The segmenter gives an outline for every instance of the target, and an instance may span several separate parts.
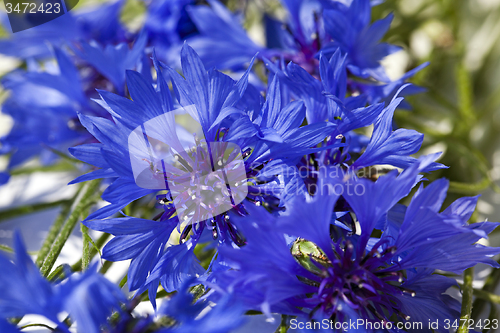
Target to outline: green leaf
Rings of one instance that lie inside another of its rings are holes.
[[[4,221],[18,216],[29,214],[48,209],[53,208],[70,203],[71,203],[71,200],[64,199],[66,200],[61,200],[53,202],[45,203],[41,203],[23,206],[17,207],[7,210],[0,211],[0,221]]]
[[[60,231],[70,211],[72,203],[76,198],[79,192],[79,190],[75,195],[73,200],[63,204],[61,211],[51,227],[46,238],[43,243],[35,262],[38,267],[41,267],[46,257],[49,252],[51,247]]]
[[[124,288],[122,287],[127,283],[127,279],[128,279],[127,275],[125,275],[120,282],[119,285],[120,288]]]
[[[15,253],[15,252],[11,247],[1,244],[0,245],[0,250],[3,251],[10,253]],[[29,251],[28,254],[32,255],[36,255],[37,253],[38,252],[33,252]]]

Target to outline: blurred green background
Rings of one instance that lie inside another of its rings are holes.
[[[423,152],[445,151],[440,162],[451,167],[429,175],[429,179],[445,177],[451,181],[448,202],[464,195],[483,194],[478,209],[480,217],[500,220],[500,197],[498,183],[500,175],[500,44],[500,0],[389,0],[374,8],[374,17],[380,18],[394,11],[395,19],[385,40],[403,46],[405,50],[387,60],[389,66],[398,66],[407,70],[427,60],[431,63],[411,81],[428,89],[427,93],[407,98],[415,110],[408,112],[396,112],[396,122],[398,126],[415,129],[425,134]]]

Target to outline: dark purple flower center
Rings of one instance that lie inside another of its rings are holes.
[[[405,293],[415,296],[414,292],[401,286],[405,280],[405,272],[392,265],[392,260],[394,259],[395,247],[385,245],[383,241],[379,241],[370,252],[366,253],[360,258],[356,258],[355,248],[351,240],[346,240],[341,243],[334,243],[334,258],[329,258],[315,244],[302,240],[296,242],[307,242],[309,245],[296,247],[291,251],[299,263],[311,273],[298,278],[305,283],[317,287],[316,293],[304,301],[311,309],[310,316],[312,320],[318,311],[332,320],[342,321],[344,317],[344,310],[341,306],[346,305],[356,312],[363,318],[387,322],[392,315],[405,320],[410,318],[400,311],[401,303],[395,296]],[[397,320],[394,316],[391,320]]]

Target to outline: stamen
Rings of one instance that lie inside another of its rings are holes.
[[[405,288],[401,287],[400,288],[402,291],[403,292],[411,295],[411,297],[415,297],[416,296],[416,292],[410,289]]]
[[[185,227],[180,237],[180,242],[181,244],[185,242],[188,235],[192,229],[192,225],[189,225]]]

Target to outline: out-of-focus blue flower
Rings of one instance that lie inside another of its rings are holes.
[[[83,8],[79,11],[73,14],[79,27],[83,34],[83,36],[78,38],[89,41],[94,40],[102,44],[115,44],[127,41],[128,33],[125,26],[120,20],[121,13],[126,1],[122,0],[117,0],[103,3],[100,3]],[[75,41],[77,36],[73,36],[74,39]]]
[[[189,7],[189,12],[192,19],[201,34],[190,40],[190,42],[200,55],[205,64],[209,67],[214,66],[221,69],[237,69],[243,66],[255,53],[259,51],[259,58],[283,57],[298,64],[311,73],[317,73],[318,61],[316,57],[322,45],[330,40],[324,33],[321,14],[322,6],[319,1],[286,0],[281,2],[289,14],[285,23],[265,15],[267,47],[260,46],[251,40],[241,24],[239,15],[233,14],[216,1],[209,1],[210,7],[200,5]]]
[[[16,231],[14,238],[15,260],[13,264],[5,257],[0,255],[0,262],[3,268],[0,274],[0,287],[2,291],[0,298],[0,318],[5,319],[13,317],[21,317],[28,314],[37,314],[45,317],[58,325],[58,329],[64,332],[70,332],[67,326],[59,320],[58,314],[66,312],[77,322],[78,332],[93,333],[99,333],[101,325],[106,325],[107,319],[113,310],[120,310],[120,304],[126,302],[126,298],[121,292],[119,288],[96,271],[97,266],[93,265],[85,273],[78,275],[72,275],[58,284],[51,284],[42,277],[38,269],[28,255],[19,233]]]
[[[372,77],[382,82],[390,82],[380,62],[386,56],[400,50],[399,47],[385,43],[378,43],[385,34],[389,28],[393,18],[392,14],[381,20],[377,21],[370,25],[371,17],[371,4],[369,0],[353,0],[348,6],[340,2],[335,2],[331,4],[332,9],[324,9],[323,14],[325,31],[331,36],[333,42],[324,46],[323,52],[327,54],[333,54],[339,47],[348,58],[348,68],[354,75],[365,78]]]
[[[9,180],[10,179],[10,175],[8,173],[4,172],[0,172],[0,185],[6,184]]]
[[[265,15],[266,37],[269,48],[258,46],[250,39],[240,24],[229,11],[215,1],[209,1],[210,7],[200,5],[188,7],[191,17],[201,34],[190,42],[209,68],[213,66],[222,69],[242,67],[254,53],[259,52],[259,58],[281,57],[288,61],[292,61],[314,76],[319,74],[318,61],[320,50],[329,58],[339,49],[347,58],[347,66],[351,74],[364,78],[370,77],[387,84],[390,80],[380,62],[383,58],[401,49],[396,46],[379,42],[389,28],[392,18],[392,14],[370,25],[372,5],[369,0],[356,0],[347,4],[340,1],[327,2],[323,1],[283,0],[282,3],[288,14],[285,23]]]
[[[159,1],[155,0],[153,1],[147,1],[147,9],[146,18],[143,29],[145,30],[148,36],[149,44],[154,47],[157,58],[169,65],[177,68],[179,60],[178,54],[184,40],[199,33],[187,12],[188,5],[193,4],[194,0],[163,0]]]
[[[126,31],[119,19],[120,12],[125,1],[119,0],[114,2],[87,7],[83,10],[75,12],[74,10],[46,23],[36,27],[15,33],[6,39],[0,39],[0,53],[15,57],[24,59],[35,58],[46,58],[52,56],[50,45],[56,46],[60,46],[71,41],[83,40],[88,41],[93,40],[103,43],[117,43],[126,41]]]
[[[21,331],[16,328],[16,327],[12,325],[6,320],[2,318],[0,318],[0,330],[5,333],[20,333]]]
[[[283,50],[282,55],[285,59],[290,60],[298,64],[308,72],[315,75],[318,75],[318,53],[323,45],[330,41],[330,37],[325,33],[324,24],[321,15],[324,5],[321,1],[285,0],[280,1],[289,14],[285,22],[280,22],[268,17],[266,21],[268,27],[266,34],[267,39],[271,41],[276,40],[279,48]]]
[[[467,198],[456,202],[440,213],[447,189],[446,180],[440,180],[418,190],[407,209],[403,211],[395,204],[409,193],[412,188],[421,178],[418,174],[431,163],[435,156],[429,156],[414,164],[396,177],[396,171],[381,177],[375,182],[350,176],[338,168],[330,168],[318,181],[316,193],[312,196],[299,196],[287,208],[286,212],[277,218],[255,207],[244,220],[235,217],[235,223],[247,238],[247,245],[239,249],[221,248],[219,251],[234,270],[214,274],[216,283],[225,290],[238,290],[237,297],[250,309],[260,310],[267,314],[274,312],[303,316],[319,320],[326,318],[341,322],[352,317],[352,311],[362,319],[388,322],[395,318],[399,321],[415,321],[455,319],[459,316],[459,303],[443,293],[456,281],[434,273],[437,269],[458,273],[480,262],[499,267],[490,257],[500,253],[500,249],[485,247],[475,243],[494,229],[499,223],[484,222],[468,225],[467,220],[474,209],[476,198]],[[288,245],[284,234],[292,236],[297,239]],[[381,231],[381,236],[372,236],[375,229]],[[395,207],[401,212],[395,215],[390,211]],[[438,331],[447,332],[442,324]],[[260,258],[265,252],[266,260]]]
[[[12,153],[8,169],[18,166],[30,158],[39,154],[44,164],[52,162],[56,157],[47,147],[64,152],[71,146],[95,140],[81,124],[77,115],[79,113],[98,116],[109,117],[108,113],[90,99],[98,96],[95,88],[103,88],[125,94],[125,69],[137,69],[150,74],[149,62],[144,63],[144,51],[146,36],[142,33],[131,49],[125,43],[115,46],[109,45],[103,50],[95,43],[88,44],[83,41],[73,48],[79,58],[73,57],[61,49],[54,47],[54,54],[59,68],[55,68],[50,62],[45,62],[45,71],[35,62],[29,62],[29,71],[16,70],[2,79],[3,87],[10,92],[9,98],[3,103],[2,111],[12,117],[14,121],[13,127],[7,135],[1,139],[0,154]]]
[[[2,145],[0,153],[12,153],[9,163],[9,169],[21,164],[33,156],[37,155],[44,151],[44,145],[64,152],[68,147],[91,138],[89,134],[78,127],[77,111],[82,112],[99,113],[97,106],[88,100],[84,92],[83,84],[77,69],[72,63],[69,57],[62,50],[55,48],[54,52],[59,68],[46,72],[41,71],[37,66],[28,72],[16,71],[3,78],[2,84],[11,94],[2,106],[2,112],[12,117],[14,121],[13,129],[1,140]],[[45,150],[41,161],[49,162],[56,156]]]
[[[219,69],[241,69],[258,52],[260,57],[267,57],[269,58],[279,54],[275,52],[258,45],[251,40],[242,26],[240,18],[232,13],[219,2],[215,0],[208,0],[210,6],[199,5],[188,7],[188,13],[200,34],[189,39],[189,42],[201,57],[203,62],[207,68],[215,67]]]
[[[160,333],[186,333],[202,331],[208,333],[224,333],[229,332],[241,326],[245,322],[244,315],[244,308],[240,303],[236,302],[232,294],[225,294],[215,306],[210,306],[209,302],[205,300],[199,300],[195,302],[193,296],[189,291],[190,283],[191,279],[182,285],[182,289],[160,308],[159,314],[167,316],[176,320],[175,326],[171,328],[158,331]],[[211,308],[207,312],[207,306]]]
[[[18,317],[27,314],[36,314],[44,316],[58,324],[57,314],[59,309],[58,300],[54,297],[55,293],[50,283],[42,277],[38,269],[28,255],[20,234],[17,231],[14,236],[14,241],[15,259],[13,264],[6,256],[0,255],[0,261],[3,268],[0,274],[0,284],[2,292],[0,296],[0,313],[2,318]]]
[[[88,270],[79,275],[73,275],[58,285],[55,290],[55,298],[59,300],[61,306],[71,317],[77,324],[78,332],[99,333],[102,326],[107,326],[107,320],[113,311],[121,311],[120,304],[127,303],[127,299],[117,285],[108,280],[102,275],[97,272],[97,263],[88,268]]]
[[[91,43],[82,42],[72,49],[80,58],[89,64],[110,81],[120,95],[124,95],[125,81],[125,74],[127,69],[142,68],[141,58],[144,54],[146,43],[146,34],[141,33],[130,50],[126,43],[121,43],[115,46],[108,44],[104,48],[92,41]],[[149,63],[146,63],[145,71],[149,72]]]

